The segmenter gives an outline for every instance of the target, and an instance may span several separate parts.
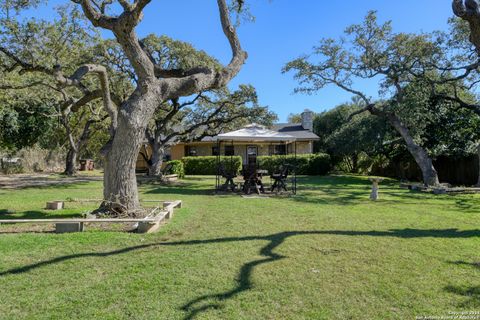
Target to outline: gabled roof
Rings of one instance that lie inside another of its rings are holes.
[[[213,140],[220,141],[228,141],[232,140],[235,141],[278,141],[291,142],[297,139],[292,135],[275,131],[268,129],[261,125],[255,124],[250,124],[241,129],[217,135]]]
[[[271,137],[276,136],[279,140],[273,139],[268,140],[270,141],[293,141],[295,140],[290,140],[293,136],[297,140],[318,140],[319,138],[316,134],[306,129],[304,129],[302,125],[297,123],[279,123],[273,125],[271,130],[269,130],[260,125],[254,124],[249,125],[252,126],[262,127],[263,130],[267,130],[271,132]],[[247,133],[243,130],[250,126],[246,126],[246,127],[239,130],[234,131],[218,135],[224,140],[233,140],[231,138],[227,139],[226,136],[236,132],[241,135],[245,135]],[[208,142],[217,141],[217,136],[211,137],[212,136],[207,136],[200,141],[204,142]],[[264,139],[262,140],[266,141],[269,139]],[[238,137],[234,140],[239,140]],[[244,141],[249,141],[247,140],[241,140]]]
[[[319,138],[316,134],[306,129],[304,129],[302,125],[298,123],[279,123],[273,125],[272,130],[277,131],[277,132],[286,134],[291,135],[297,138],[297,140],[318,140]]]

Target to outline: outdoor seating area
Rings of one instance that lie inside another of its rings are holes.
[[[234,172],[225,170],[223,165],[220,163],[220,183],[216,190],[222,192],[231,192],[244,194],[248,195],[254,193],[259,194],[274,194],[287,193],[296,194],[296,178],[293,173],[293,169],[286,165],[275,171],[269,172],[268,170],[259,168],[257,165],[246,165],[241,169],[241,173],[238,175]]]
[[[261,194],[278,194],[283,193],[296,194],[297,183],[295,165],[286,162],[286,157],[289,155],[294,156],[294,161],[296,158],[296,138],[290,135],[273,131],[256,124],[252,124],[242,129],[224,134],[220,134],[215,137],[217,143],[216,150],[218,150],[216,161],[217,168],[215,192],[233,192],[248,195],[252,193]],[[259,147],[270,150],[281,150],[276,155],[282,160],[280,165],[274,165],[267,168],[262,166],[259,160]],[[233,152],[228,155],[221,157],[221,150],[244,150],[244,152]],[[241,167],[238,167],[234,157],[241,156]]]

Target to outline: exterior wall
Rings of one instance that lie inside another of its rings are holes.
[[[185,156],[185,146],[182,142],[182,144],[178,144],[171,147],[170,149],[171,159],[174,160],[181,160],[181,158]]]
[[[313,144],[310,142],[297,142],[297,154],[311,154],[313,151],[312,146],[313,148]]]
[[[180,160],[185,156],[185,146],[195,146],[197,152],[197,156],[212,156],[212,147],[217,144],[213,142],[207,143],[180,143],[170,148],[171,160]],[[234,155],[243,157],[242,158],[245,165],[247,161],[246,152],[248,146],[257,146],[258,150],[258,156],[266,156],[270,155],[270,143],[234,143]],[[310,141],[298,141],[296,144],[297,154],[310,154],[313,150],[313,143]],[[147,164],[140,154],[137,159],[137,170],[144,170],[147,168]],[[288,154],[293,154],[295,150],[294,144],[290,144],[286,146]],[[225,145],[230,145],[230,143],[221,143],[220,155],[225,155]],[[149,154],[151,153],[149,146]]]
[[[189,155],[185,153],[185,150],[186,146],[195,147],[197,156],[212,156],[212,147],[215,145],[212,143],[205,144],[195,143],[189,143],[187,144],[182,144],[182,158],[183,156],[187,156]]]
[[[146,170],[148,169],[148,165],[143,156],[139,153],[136,163],[136,170],[140,170],[141,171]],[[152,151],[150,145],[147,145],[146,148],[146,152],[148,156],[150,156]],[[142,146],[142,150],[144,150],[143,148]]]
[[[147,162],[143,159],[143,157],[139,154],[138,158],[137,156],[136,166],[136,170],[147,170],[148,166]]]

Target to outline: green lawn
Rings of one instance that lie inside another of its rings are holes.
[[[0,318],[91,319],[96,318],[123,319],[412,319],[421,315],[447,316],[451,311],[480,310],[480,195],[434,195],[400,189],[395,181],[382,183],[379,202],[369,202],[369,182],[363,177],[336,177],[301,178],[298,196],[287,198],[247,199],[236,196],[212,196],[213,178],[188,177],[182,187],[141,186],[142,199],[181,199],[185,205],[159,233],[148,235],[114,232],[91,232],[58,235],[46,233],[0,234]],[[53,214],[42,210],[46,200],[72,198],[95,198],[101,196],[101,181],[73,185],[9,191],[0,189],[0,216],[24,216],[48,217]],[[73,216],[89,208],[77,207],[61,211],[62,215]]]

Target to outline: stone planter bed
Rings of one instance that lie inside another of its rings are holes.
[[[161,225],[173,217],[174,209],[182,207],[182,201],[178,200],[172,201],[147,200],[143,202],[149,213],[143,218],[98,218],[92,215],[87,215],[83,218],[77,218],[35,219],[6,219],[0,220],[0,225],[5,224],[12,225],[12,228],[1,228],[0,232],[23,232],[27,231],[42,232],[52,231],[50,226],[54,224],[56,233],[79,232],[84,231],[86,226],[90,229],[97,230],[120,231],[133,231],[139,233],[150,233],[158,231]],[[66,201],[57,201],[47,202],[47,209],[60,210],[63,208]],[[102,200],[96,199],[84,199],[82,200],[72,200],[69,202],[96,202],[101,203]],[[33,226],[33,229],[19,228],[17,224],[27,224]],[[50,205],[53,203],[57,204],[54,206]]]

